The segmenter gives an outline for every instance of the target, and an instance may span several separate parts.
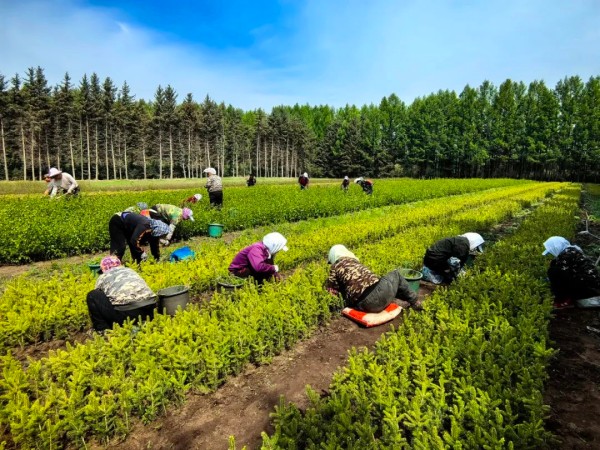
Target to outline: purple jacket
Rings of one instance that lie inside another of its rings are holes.
[[[234,258],[229,267],[229,271],[232,272],[245,268],[249,268],[255,272],[266,274],[275,274],[275,266],[269,263],[269,252],[265,245],[261,242],[257,242],[240,251]]]

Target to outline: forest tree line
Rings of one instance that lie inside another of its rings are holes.
[[[248,111],[216,102],[207,95],[200,103],[189,93],[178,103],[178,95],[171,86],[158,87],[151,102],[135,98],[126,82],[119,88],[108,77],[101,81],[97,74],[85,75],[76,85],[67,73],[59,85],[50,87],[41,67],[28,69],[22,79],[18,74],[9,80],[0,73],[0,180],[40,180],[51,166],[58,167],[79,179],[111,179],[201,177],[204,167],[213,166],[223,176],[245,176],[253,172],[259,177],[295,177],[306,170],[313,177],[367,176],[372,177],[513,177],[550,180],[600,181],[600,76],[592,77],[585,83],[579,76],[564,77],[552,90],[542,81],[533,81],[528,85],[508,79],[498,87],[485,80],[477,89],[467,85],[460,94],[446,90],[417,98],[408,106],[394,94],[382,99],[378,105],[334,107],[301,105],[274,107],[269,113],[260,109]]]

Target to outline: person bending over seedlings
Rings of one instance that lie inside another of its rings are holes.
[[[431,282],[435,284],[450,283],[460,274],[463,272],[463,268],[469,257],[483,252],[482,246],[484,242],[483,237],[477,233],[470,232],[462,235],[440,239],[427,249],[423,261],[423,279]]]
[[[575,245],[571,245],[566,238],[558,236],[552,236],[544,242],[545,251],[541,255],[551,254],[553,258],[547,272],[551,290],[555,298],[554,309],[563,309],[575,306],[575,301],[593,297],[600,296],[600,273],[592,260],[584,254],[581,248]]]
[[[366,180],[362,177],[358,177],[354,182],[360,186],[365,194],[370,195],[372,195],[373,191],[373,182],[370,180]]]
[[[148,257],[147,253],[142,249],[142,245],[149,244],[152,254],[157,261],[160,259],[159,243],[161,238],[167,235],[170,231],[169,227],[161,221],[148,218],[136,213],[128,212],[120,212],[113,215],[109,222],[110,248],[111,254],[116,256],[122,261],[127,245],[129,245],[132,259],[138,263],[145,261]]]
[[[186,207],[182,208],[169,204],[156,204],[151,207],[149,211],[150,217],[153,219],[162,221],[169,226],[169,232],[164,239],[161,240],[161,243],[166,246],[169,245],[176,227],[180,222],[182,220],[189,220],[194,221],[192,210]]]
[[[345,176],[343,180],[341,185],[341,189],[345,192],[347,192],[349,187],[350,182],[348,176]]]
[[[223,203],[223,186],[221,178],[216,174],[216,170],[211,167],[204,169],[203,173],[206,173],[208,178],[205,187],[208,191],[210,203],[211,207],[221,208]]]
[[[264,236],[262,242],[257,242],[243,249],[235,256],[228,269],[232,275],[242,278],[252,277],[260,284],[272,278],[279,279],[279,267],[274,264],[274,257],[280,251],[288,251],[287,240],[284,236],[277,232],[273,232]]]
[[[69,174],[55,168],[50,168],[49,172],[47,175],[51,180],[46,188],[50,189],[49,194],[52,199],[57,195],[75,196],[79,194],[80,189],[75,179]]]
[[[202,195],[198,193],[190,197],[189,197],[182,201],[181,206],[182,207],[183,207],[189,204],[195,204],[199,202],[202,198]]]
[[[347,305],[355,309],[371,313],[377,313],[382,311],[397,299],[407,301],[412,308],[420,310],[422,306],[418,300],[417,295],[410,287],[407,281],[400,274],[398,270],[394,270],[381,278],[372,273],[369,269],[360,263],[357,257],[344,246],[339,244],[331,247],[327,261],[331,264],[329,276],[324,286],[333,296],[341,293]]]
[[[298,182],[300,186],[300,189],[303,190],[308,189],[309,182],[309,178],[307,172],[305,172],[298,178]]]
[[[251,173],[249,176],[249,177],[246,182],[248,187],[250,187],[255,186],[257,181],[254,173]]]
[[[156,307],[157,296],[137,272],[130,268],[123,267],[120,260],[115,255],[104,257],[100,264],[102,272],[96,282],[95,289],[89,292],[86,299],[89,313],[94,330],[101,333],[112,328],[115,323],[122,325],[128,318],[135,319],[141,319],[152,316]]]

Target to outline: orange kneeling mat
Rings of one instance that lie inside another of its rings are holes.
[[[392,320],[399,315],[402,310],[402,307],[394,303],[392,303],[382,311],[378,313],[369,313],[361,311],[348,307],[344,308],[342,311],[343,315],[360,324],[366,327],[371,327],[383,324]]]

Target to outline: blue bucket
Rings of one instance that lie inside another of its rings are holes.
[[[195,258],[195,252],[188,247],[189,246],[184,246],[172,252],[170,256],[170,262],[177,262]]]

